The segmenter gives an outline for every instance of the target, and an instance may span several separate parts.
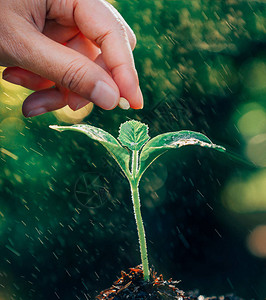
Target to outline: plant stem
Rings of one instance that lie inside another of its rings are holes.
[[[138,151],[134,150],[133,152],[132,159],[132,177],[130,181],[131,193],[134,210],[134,212],[137,228],[140,248],[141,258],[143,270],[144,278],[145,281],[149,281],[149,268],[146,242],[145,231],[142,219],[140,205],[139,191],[138,184],[139,186],[139,181],[136,177],[138,166]]]

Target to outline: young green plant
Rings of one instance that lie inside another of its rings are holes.
[[[220,151],[225,151],[225,148],[212,143],[210,139],[201,133],[190,131],[180,131],[161,134],[151,139],[148,134],[148,126],[138,121],[132,120],[121,124],[118,139],[114,138],[111,134],[99,128],[89,125],[84,124],[69,126],[50,126],[50,128],[60,131],[69,130],[81,132],[85,134],[90,138],[99,142],[105,147],[121,168],[129,182],[130,186],[133,205],[138,234],[144,280],[148,281],[150,276],[145,233],[141,213],[139,191],[139,183],[142,176],[148,167],[160,156],[171,149],[179,148],[183,146],[194,145],[210,148]]]

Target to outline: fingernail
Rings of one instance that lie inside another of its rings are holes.
[[[104,109],[109,110],[113,109],[117,104],[120,96],[118,92],[114,90],[111,86],[102,81],[98,81],[95,86],[91,94],[91,100],[97,105]]]
[[[33,117],[39,115],[41,115],[47,112],[48,112],[46,108],[42,107],[38,108],[37,108],[30,111],[26,116],[27,118],[29,117]]]
[[[82,105],[78,104],[75,109],[74,111],[77,111],[80,107]]]
[[[76,111],[82,108],[90,103],[90,101],[83,99],[80,97],[79,100],[80,101],[73,110]]]
[[[8,74],[3,74],[3,77],[2,77],[5,81],[18,85],[22,85],[22,81],[21,78]]]
[[[80,103],[75,107],[74,111],[76,111],[82,108],[90,103],[89,101],[86,101],[86,103],[84,102],[85,103]]]

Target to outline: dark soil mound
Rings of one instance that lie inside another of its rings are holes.
[[[164,280],[162,275],[157,276],[157,274],[155,271],[151,271],[151,278],[149,282],[144,281],[143,276],[143,272],[140,266],[135,267],[137,268],[130,268],[128,274],[123,271],[121,272],[121,276],[110,288],[103,291],[95,299],[102,300],[122,300],[126,299],[128,300],[132,299],[141,300],[156,300],[162,299],[166,300],[170,299],[185,300],[244,300],[239,298],[232,295],[216,297],[208,297],[198,296],[197,293],[190,292],[186,293],[179,289],[176,285],[181,281],[174,281],[170,279],[166,281]]]

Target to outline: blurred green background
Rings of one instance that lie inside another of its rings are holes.
[[[90,106],[76,112],[66,109],[29,119],[22,117],[21,104],[30,91],[0,80],[0,296],[0,300],[19,299],[93,299],[98,292],[110,286],[122,270],[140,263],[137,237],[128,184],[104,149],[81,134],[69,132],[60,134],[47,128],[51,124],[70,124],[82,121],[102,128],[117,136],[120,123],[133,117],[150,125],[150,136],[164,132],[185,129],[199,131],[208,135],[213,141],[226,147],[230,153],[237,153],[235,157],[196,147],[188,147],[169,153],[157,161],[146,174],[140,187],[143,217],[145,223],[150,262],[163,276],[182,280],[180,288],[186,290],[199,289],[201,294],[210,295],[234,293],[246,299],[265,299],[266,295],[266,42],[266,1],[153,0],[112,2],[136,33],[138,41],[134,54],[146,105],[142,111],[123,111],[117,108],[113,111],[106,111]]]

